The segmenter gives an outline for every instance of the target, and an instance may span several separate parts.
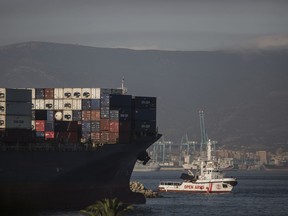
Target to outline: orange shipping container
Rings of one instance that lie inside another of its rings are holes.
[[[109,130],[110,132],[114,133],[118,133],[119,131],[119,121],[114,121],[116,120],[111,121],[111,119],[109,125],[110,125]]]
[[[82,113],[82,120],[85,121],[90,121],[91,119],[91,111],[85,110],[83,110]]]
[[[118,143],[119,141],[119,133],[109,133],[109,137],[110,143]]]
[[[102,131],[100,135],[101,137],[101,143],[110,143],[109,138],[109,132],[104,132]]]
[[[91,113],[91,121],[99,121],[100,119],[100,110],[92,110]]]
[[[91,132],[91,140],[93,141],[97,141],[95,142],[100,141],[100,133],[98,132]]]
[[[45,120],[36,120],[35,123],[35,127],[36,131],[40,132],[44,132],[45,130]]]
[[[45,95],[45,99],[54,99],[54,89],[52,88],[46,88],[44,89],[45,93],[44,92]]]

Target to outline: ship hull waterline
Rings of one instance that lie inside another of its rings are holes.
[[[64,151],[66,152],[56,151],[52,152],[46,151],[27,151],[23,152],[19,151],[0,151],[0,200],[2,207],[17,206],[25,208],[32,208],[38,210],[67,209],[71,209],[79,210],[93,203],[97,200],[105,198],[117,198],[124,202],[131,203],[142,204],[146,202],[145,197],[141,194],[131,192],[129,187],[130,179],[135,163],[139,154],[144,151],[162,136],[158,134],[154,137],[144,137],[130,144],[107,144],[95,151]]]

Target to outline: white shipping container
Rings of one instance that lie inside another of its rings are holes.
[[[81,110],[82,108],[82,99],[73,99],[72,102],[72,110]]]
[[[5,115],[6,113],[6,102],[2,101],[0,101],[0,116],[1,114]]]
[[[32,120],[31,123],[31,129],[34,130],[36,129],[35,124],[35,120]]]
[[[31,90],[25,89],[16,89],[0,88],[0,101],[7,101],[24,102],[30,102],[32,98],[32,95]]]
[[[73,117],[72,114],[72,110],[64,110],[63,113],[63,121],[72,121]]]
[[[54,99],[53,103],[54,101],[54,110],[62,110],[63,108],[64,103],[63,105],[63,103],[64,99]]]
[[[45,99],[45,110],[53,110],[54,108],[54,100],[52,99]]]
[[[6,115],[20,115],[31,116],[32,114],[32,107],[31,102],[6,102]]]
[[[62,88],[54,88],[54,99],[63,99],[64,98],[64,94],[63,93],[64,89]]]
[[[72,98],[72,88],[64,88],[63,92],[64,90],[63,94],[64,93],[63,97],[64,99],[67,98]]]
[[[45,100],[43,99],[35,99],[35,110],[44,110],[45,108]]]
[[[31,103],[32,101],[31,105],[32,109],[33,110],[37,109],[35,108],[36,106],[36,99],[32,99]]]
[[[7,115],[6,118],[6,128],[9,129],[31,129],[31,120],[32,122],[31,116],[23,116]]]
[[[72,110],[72,99],[64,99],[63,102],[63,109],[66,110]]]
[[[5,115],[1,115],[0,113],[0,128],[2,129],[6,127],[6,124],[5,119],[6,121],[6,116]]]
[[[91,88],[82,88],[82,98],[85,99],[90,99],[91,97]]]
[[[77,99],[82,97],[82,89],[80,88],[73,88],[72,91],[72,98]]]
[[[35,88],[27,88],[27,90],[31,90],[31,95],[32,99],[35,99],[36,98],[35,94],[36,96],[35,92]]]
[[[100,95],[101,89],[99,88],[92,88],[91,91],[91,98],[94,99],[100,99],[101,97],[101,93]]]

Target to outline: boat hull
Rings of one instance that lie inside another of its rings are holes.
[[[200,193],[222,193],[231,192],[233,188],[237,183],[236,179],[230,178],[226,179],[221,179],[206,181],[199,180],[199,181],[192,182],[188,181],[180,182],[160,182],[160,184],[158,188],[160,193],[161,192],[179,192]]]
[[[91,151],[0,151],[0,204],[1,209],[12,207],[40,210],[65,209],[74,209],[79,210],[93,203],[97,200],[104,198],[112,198],[116,197],[125,202],[132,203],[145,203],[145,199],[143,195],[131,192],[129,187],[130,179],[134,165],[139,155],[162,136],[158,136],[142,138],[130,144],[106,144],[97,150]]]

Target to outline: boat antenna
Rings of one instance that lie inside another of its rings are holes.
[[[125,81],[124,76],[123,76],[121,84],[122,94],[126,94],[128,90],[127,89],[124,84]]]

